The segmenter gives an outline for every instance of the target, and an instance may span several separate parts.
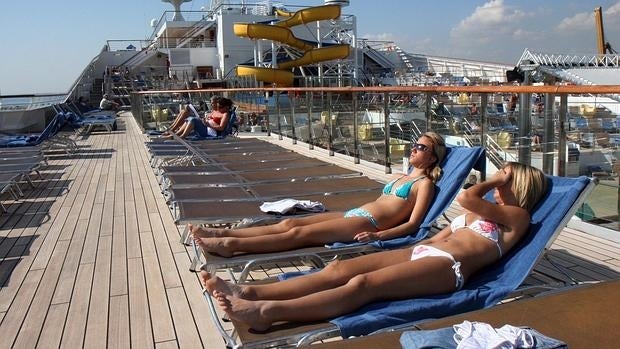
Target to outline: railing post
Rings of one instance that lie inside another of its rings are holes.
[[[481,95],[480,117],[481,122],[480,123],[480,136],[481,145],[486,151],[488,142],[487,137],[488,137],[487,130],[487,115],[488,97],[488,93],[482,93]],[[480,175],[481,182],[482,181],[486,180],[486,171],[481,171]]]
[[[288,96],[289,101],[291,108],[291,121],[292,131],[291,129],[292,135],[292,144],[297,144],[296,128],[295,111],[295,99],[296,93],[293,93],[293,98],[291,98],[291,94],[289,91]]]
[[[519,141],[518,160],[520,163],[530,165],[531,163],[531,121],[531,105],[530,101],[531,95],[530,93],[521,93],[519,103],[520,108],[519,131]],[[524,70],[524,85],[529,86],[531,70]]]
[[[265,102],[265,110],[267,114],[266,116],[267,126],[267,136],[271,136],[271,124],[269,114],[268,96],[269,97],[267,90],[264,92],[267,95],[262,97]],[[261,41],[259,40],[258,40],[259,42]]]
[[[309,150],[313,150],[314,148],[314,144],[312,128],[312,92],[310,92],[306,91],[307,112],[308,132],[308,138]]]
[[[392,173],[391,168],[390,145],[390,133],[389,110],[389,93],[384,91],[383,98],[384,106],[383,104],[384,112],[384,127],[385,133],[384,137],[385,149],[385,173],[388,174]]]
[[[567,137],[566,128],[567,117],[568,107],[568,95],[563,93],[560,97],[560,105],[558,117],[558,125],[559,129],[558,134],[559,139],[558,142],[558,176],[566,176],[566,164],[567,156],[566,141]]]
[[[352,92],[353,110],[353,155],[355,164],[359,164],[360,162],[359,152],[358,147],[359,143],[358,134],[358,96],[356,92]]]
[[[273,93],[275,98],[276,108],[276,118],[278,133],[278,140],[282,140],[283,139],[281,125],[281,119],[280,121],[281,116],[280,112],[281,112],[279,100],[279,92],[274,90]]]
[[[334,156],[333,143],[333,132],[332,111],[332,94],[331,92],[327,92],[327,107],[328,137],[328,144],[329,156]]]
[[[431,92],[426,92],[425,95],[425,110],[426,128],[425,132],[430,131],[432,128],[431,116],[432,98]]]
[[[543,154],[543,169],[544,173],[552,175],[553,174],[554,160],[554,142],[552,141],[554,137],[554,122],[553,118],[554,114],[554,107],[555,95],[551,93],[547,93],[545,96],[544,113],[544,131],[542,148]]]

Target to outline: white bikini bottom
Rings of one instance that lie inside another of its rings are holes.
[[[446,252],[431,246],[423,245],[418,245],[413,248],[411,259],[413,261],[423,258],[428,257],[442,257],[450,259],[453,263],[452,268],[454,271],[456,279],[456,288],[457,290],[461,289],[464,283],[464,278],[460,270],[461,263],[456,261],[452,255]]]

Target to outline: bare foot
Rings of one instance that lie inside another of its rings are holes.
[[[227,313],[230,318],[246,324],[251,328],[258,331],[265,331],[271,326],[272,321],[262,316],[260,307],[265,302],[261,301],[250,301],[239,298],[233,295],[229,296],[222,292],[216,290],[212,293],[220,307]]]
[[[216,291],[220,292],[228,296],[233,296],[245,299],[244,291],[242,286],[222,280],[221,278],[212,275],[208,272],[203,269],[200,273],[201,282],[210,295],[212,295]]]
[[[210,228],[201,226],[194,227],[192,224],[188,224],[188,229],[194,237],[195,236],[196,236],[204,238],[223,237],[224,236],[223,232],[225,229]]]
[[[233,253],[225,244],[225,238],[204,238],[197,236],[193,236],[194,240],[197,245],[203,250],[207,252],[213,253],[223,257],[232,257]]]

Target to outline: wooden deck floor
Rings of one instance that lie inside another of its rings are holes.
[[[78,156],[69,157],[59,152],[50,153],[50,166],[44,170],[34,189],[25,190],[26,197],[15,203],[2,197],[10,212],[0,216],[0,348],[61,347],[177,348],[223,348],[223,342],[213,327],[196,275],[188,271],[190,256],[186,247],[178,242],[179,232],[165,203],[149,164],[143,136],[131,116],[123,116],[118,131],[110,134],[97,132],[79,141],[81,147]],[[566,229],[553,246],[552,261],[563,266],[578,280],[603,280],[620,278],[620,245],[582,232]],[[546,262],[541,262],[533,279],[545,281],[551,278],[566,278],[554,273]]]

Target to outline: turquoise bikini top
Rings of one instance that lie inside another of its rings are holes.
[[[385,185],[383,189],[383,195],[394,195],[407,201],[412,185],[420,179],[427,176],[422,175],[422,176],[417,177],[410,181],[408,181],[402,184],[392,192],[393,185],[398,181],[401,177],[390,182]]]

